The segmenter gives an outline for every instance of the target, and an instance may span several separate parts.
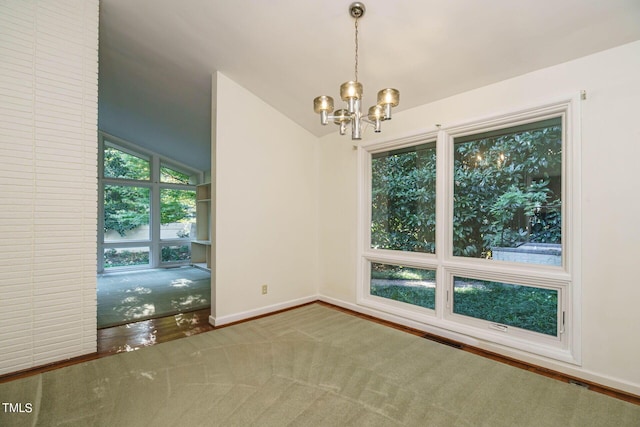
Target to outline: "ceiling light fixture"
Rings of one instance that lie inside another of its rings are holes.
[[[363,92],[363,86],[358,80],[358,19],[364,15],[366,9],[362,2],[354,2],[349,7],[349,13],[355,20],[355,80],[343,83],[340,87],[340,95],[342,100],[347,102],[347,109],[339,109],[334,112],[334,101],[332,97],[324,95],[314,98],[314,111],[320,115],[322,125],[326,125],[329,120],[333,120],[335,124],[340,126],[340,134],[345,135],[348,124],[351,124],[352,140],[360,140],[362,136],[362,122],[373,124],[375,132],[381,132],[381,121],[391,120],[391,109],[399,104],[399,91],[392,88],[380,90],[377,95],[377,104],[369,108],[367,117],[362,116],[361,103]]]

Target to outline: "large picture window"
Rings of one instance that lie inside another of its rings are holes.
[[[562,128],[560,116],[542,121],[454,138],[453,255],[460,256],[552,265],[561,265],[562,205]]]
[[[371,227],[371,248],[435,253],[435,182],[436,176],[435,161],[436,157],[435,142],[385,152],[377,153],[372,156]]]
[[[196,185],[200,181],[201,173],[163,158],[119,139],[100,134],[100,219],[98,260],[99,272],[125,268],[144,268],[185,264],[191,261],[191,240],[194,236],[195,227]]]
[[[579,340],[574,331],[580,319],[576,307],[580,291],[576,264],[578,211],[570,203],[578,197],[578,140],[573,130],[577,119],[571,112],[578,100],[572,99],[539,108],[466,124],[441,128],[436,132],[398,140],[360,145],[360,220],[361,234],[358,303],[403,317],[465,335],[574,363],[579,362]]]

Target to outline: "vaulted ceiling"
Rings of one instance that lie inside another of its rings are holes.
[[[100,29],[99,127],[103,130],[203,170],[209,169],[211,100],[211,74],[220,71],[318,137],[334,130],[333,126],[322,127],[311,106],[314,96],[325,94],[339,101],[338,85],[354,78],[354,22],[348,13],[350,0],[135,0],[100,0]],[[492,83],[640,39],[640,0],[452,0],[365,0],[366,14],[359,22],[359,79],[364,85],[364,106],[373,105],[378,88],[395,87],[401,92],[400,111]],[[244,113],[238,104],[238,114]]]

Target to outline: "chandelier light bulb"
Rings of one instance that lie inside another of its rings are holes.
[[[382,105],[376,105],[369,108],[368,113],[368,119],[373,122],[375,126],[374,131],[377,133],[381,132],[381,121],[384,120],[384,113]]]
[[[393,108],[399,104],[399,91],[395,89],[391,88],[387,88],[382,90],[378,92],[377,100],[379,105],[385,105],[390,104]]]
[[[378,104],[384,107],[384,120],[391,120],[391,108],[397,106],[399,103],[399,91],[395,89],[391,88],[387,88],[382,90],[378,92],[377,99]]]
[[[353,81],[349,81],[344,83],[340,86],[340,93],[342,101],[348,101],[353,98],[354,99],[361,99],[363,92],[363,87],[361,83]]]
[[[325,126],[328,122],[329,113],[333,112],[334,104],[333,98],[329,96],[322,95],[314,99],[314,111],[320,114],[321,118],[321,124]]]
[[[384,116],[383,107],[380,105],[376,105],[371,107],[370,107],[368,111],[368,116],[369,120],[382,120]]]
[[[323,95],[314,99],[314,111],[317,113],[325,112],[332,113],[334,106],[334,101],[332,97]]]

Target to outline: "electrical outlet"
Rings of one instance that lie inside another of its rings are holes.
[[[262,294],[264,295],[268,293],[268,285],[264,284],[266,285],[262,285]]]

